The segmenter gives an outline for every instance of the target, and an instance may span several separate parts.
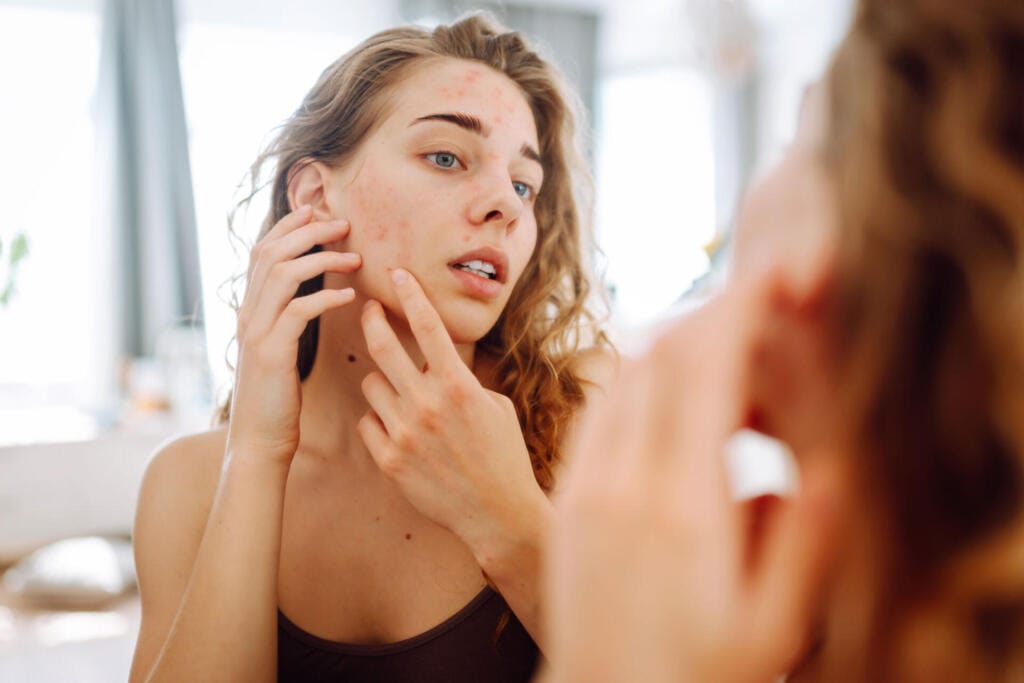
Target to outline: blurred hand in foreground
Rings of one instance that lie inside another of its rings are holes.
[[[758,392],[762,331],[774,325],[779,289],[766,281],[737,283],[668,330],[642,358],[624,366],[607,399],[587,411],[575,440],[565,487],[557,502],[560,520],[554,536],[548,580],[548,621],[551,638],[549,681],[674,681],[772,681],[793,668],[806,653],[837,536],[837,477],[829,457],[801,457],[799,494],[768,506],[735,501],[730,492],[723,454],[724,443],[738,430],[748,426],[761,409],[751,397]]]

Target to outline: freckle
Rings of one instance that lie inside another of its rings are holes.
[[[411,540],[412,536],[410,533],[406,533],[405,535],[405,539],[407,540]]]
[[[466,90],[463,88],[459,88],[456,93],[458,97],[464,97],[466,94]]]
[[[356,357],[354,355],[350,354],[347,357],[347,358],[350,363],[354,363],[356,361]]]
[[[381,519],[381,517],[380,516],[376,516],[375,519],[375,521],[379,522]]]

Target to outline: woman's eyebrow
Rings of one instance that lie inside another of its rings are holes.
[[[484,137],[488,137],[490,130],[485,130],[481,120],[477,117],[463,113],[436,113],[416,118],[409,126],[422,122],[429,121],[442,121],[454,124],[460,127],[480,135]]]
[[[520,150],[520,154],[524,157],[537,163],[543,167],[543,162],[539,153],[531,145],[524,143]]]
[[[453,112],[451,113],[435,113],[416,118],[411,122],[410,126],[423,122],[432,121],[440,121],[450,123],[486,138],[490,132],[478,117],[465,113]],[[542,159],[537,150],[525,142],[519,150],[522,156],[543,166]]]

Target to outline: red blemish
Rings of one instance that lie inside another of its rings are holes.
[[[384,241],[387,237],[388,229],[386,226],[379,224],[371,224],[366,231],[371,240]]]
[[[472,239],[472,235],[468,234],[464,234],[462,241],[467,244]]]
[[[410,533],[406,533],[405,535],[405,539],[407,540],[411,540],[412,536]]]
[[[465,76],[465,80],[470,83],[474,83],[478,81],[481,76],[481,72],[475,69],[471,69]]]

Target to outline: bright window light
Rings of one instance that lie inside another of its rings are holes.
[[[105,290],[94,222],[93,105],[99,57],[99,18],[97,12],[44,10],[15,6],[0,6],[0,89],[4,103],[0,110],[0,145],[6,162],[0,165],[0,185],[5,199],[0,225],[4,264],[14,235],[25,234],[30,251],[17,270],[16,291],[6,306],[0,305],[0,423],[17,423],[17,430],[0,429],[0,444],[85,438],[94,435],[97,427],[90,415],[97,406],[89,404],[98,379],[94,376],[100,333],[95,322],[102,307],[112,305],[102,294]],[[0,278],[6,279],[6,268],[0,265]]]
[[[710,87],[704,78],[692,71],[668,68],[607,77],[602,83],[597,175],[598,181],[597,203],[598,238],[607,262],[607,277],[614,290],[614,315],[626,328],[644,326],[665,314],[710,266],[704,248],[715,234],[715,208]]]

